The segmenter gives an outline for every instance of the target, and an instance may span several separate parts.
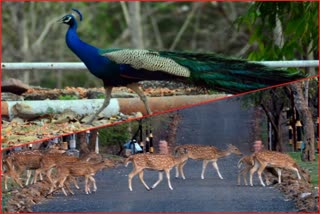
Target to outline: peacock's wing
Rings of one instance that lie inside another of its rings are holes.
[[[110,49],[102,54],[119,65],[128,66],[124,70],[134,69],[135,74],[132,73],[132,78],[137,75],[136,71],[140,71],[145,73],[152,72],[155,74],[162,73],[168,74],[174,81],[174,76],[181,81],[181,77],[192,84],[231,93],[236,93],[249,91],[296,80],[306,76],[297,71],[295,72],[283,69],[274,69],[255,63],[251,63],[244,60],[223,57],[212,53],[195,53],[183,52],[161,51],[121,49]],[[127,73],[126,75],[131,75]]]
[[[140,70],[154,72],[162,72],[176,76],[185,77],[190,77],[190,70],[186,67],[179,64],[172,59],[168,57],[164,57],[159,54],[159,52],[147,50],[139,49],[108,49],[102,54],[107,57],[111,60],[118,64],[129,65],[136,70]]]

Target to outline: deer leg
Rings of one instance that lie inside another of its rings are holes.
[[[41,171],[40,169],[39,174],[39,178],[42,182],[43,178]]]
[[[149,186],[146,184],[143,178],[144,174],[144,172],[142,169],[138,174],[139,178],[141,182],[149,192],[150,189]]]
[[[8,174],[7,176],[6,171],[3,175],[4,179],[4,182],[5,190],[8,190]]]
[[[247,179],[247,174],[248,174],[251,168],[252,167],[247,166],[244,170],[243,176],[244,182],[246,186],[248,185],[247,181],[246,177]]]
[[[220,173],[217,163],[217,161],[213,161],[213,163],[212,163],[214,168],[215,168],[217,172],[219,177],[221,178],[219,179],[223,179],[223,178]]]
[[[250,170],[250,185],[253,186],[252,178],[254,173],[255,172],[256,172],[259,167],[259,164],[256,160],[254,164],[254,165]]]
[[[59,186],[62,190],[65,196],[67,196],[67,194],[64,188],[64,184],[67,178],[68,177],[64,177],[60,182]]]
[[[297,168],[293,167],[291,169],[296,172],[297,175],[299,180],[301,179],[300,173],[299,172]]]
[[[242,172],[241,174],[242,171],[243,170],[239,171],[237,179],[237,185],[241,185],[241,178]]]
[[[87,124],[91,124],[96,117],[109,105],[111,97],[112,87],[105,87],[105,94],[106,94],[103,104],[95,114],[91,117],[87,123]]]
[[[140,89],[138,84],[136,83],[130,83],[132,84],[128,84],[127,87],[131,89],[136,93],[137,93],[140,98],[144,104],[147,112],[148,114],[152,114],[152,112],[150,108],[148,103],[147,98],[141,89]]]
[[[85,193],[88,194],[89,194],[90,191],[88,187],[88,176],[85,176]]]
[[[5,187],[6,191],[8,188],[8,182],[10,176],[11,178],[11,179],[17,183],[22,189],[23,187],[23,185],[20,179],[20,177],[17,173],[12,170],[6,172],[2,175],[4,176]]]
[[[41,169],[36,169],[38,170],[35,170],[34,176],[32,182],[33,184],[37,182],[38,174],[40,178],[41,181],[42,179]]]
[[[180,177],[179,176],[179,173],[184,180],[185,178],[185,177],[184,173],[183,168],[187,161],[184,162],[176,166],[176,178]]]
[[[70,194],[71,193],[73,196],[74,194],[74,193],[71,189],[69,183],[70,185],[70,178],[69,176],[66,183],[65,181],[65,185],[64,185]]]
[[[257,172],[257,173],[259,177],[260,182],[262,186],[266,186],[265,185],[264,183],[261,175],[266,166],[265,164],[261,164]]]
[[[132,172],[129,173],[128,178],[128,186],[130,191],[132,191],[132,181],[133,177],[141,171],[142,171],[142,169],[138,170],[135,168],[134,168]]]
[[[178,164],[177,166],[176,164],[175,171],[176,169],[176,173],[175,177],[178,178],[179,178],[179,166],[182,164]]]
[[[32,171],[31,170],[27,170],[27,179],[25,183],[26,187],[29,183],[29,181],[31,177],[32,173]],[[31,182],[32,183],[34,183],[34,177]]]
[[[72,180],[74,185],[77,189],[81,189],[80,188],[78,185],[77,181],[75,177],[72,177]]]
[[[173,190],[170,180],[170,170],[165,170],[166,175],[168,183],[168,185],[171,191],[172,190]]]
[[[154,189],[163,179],[163,173],[161,172],[159,172],[159,179],[153,184],[152,189]]]
[[[207,165],[209,161],[207,160],[203,160],[202,171],[201,175],[201,179],[204,179],[204,175]]]
[[[270,182],[268,177],[266,173],[264,172],[261,173],[264,175],[266,182],[266,184],[267,186],[271,184],[271,182]]]
[[[181,177],[185,180],[186,179],[184,173],[183,169],[185,165],[187,162],[186,160],[185,162],[183,162],[180,166],[179,170],[180,170]]]
[[[246,186],[247,184],[246,175],[248,171],[248,170],[247,166],[246,168],[244,168],[241,170],[240,171],[238,175],[238,185],[241,185],[241,176],[242,176]]]
[[[51,177],[51,175],[53,168],[52,168],[48,170],[47,169],[46,176],[50,182],[50,183],[55,185]]]
[[[93,192],[96,192],[97,190],[96,182],[94,178],[91,176],[89,176],[90,181],[93,183]]]

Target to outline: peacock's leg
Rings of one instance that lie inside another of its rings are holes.
[[[87,123],[87,124],[91,124],[96,117],[109,105],[111,97],[112,87],[113,86],[108,86],[110,87],[105,87],[105,94],[106,94],[103,104],[100,108],[90,119]]]
[[[137,93],[140,98],[143,102],[147,111],[148,114],[152,114],[152,112],[150,108],[148,103],[147,98],[141,89],[140,89],[138,84],[136,83],[130,83],[132,84],[128,84],[127,87],[131,89],[136,93]]]

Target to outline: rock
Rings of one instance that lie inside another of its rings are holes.
[[[27,91],[30,87],[28,85],[17,79],[9,78],[11,79],[9,79],[2,81],[2,87],[1,85],[2,92],[10,92],[15,94],[20,95]]]
[[[24,103],[17,103],[12,107],[12,111],[15,117],[19,117],[23,119],[30,120],[34,119],[40,116],[40,114],[37,114],[32,111],[32,107]]]
[[[306,193],[304,193],[300,194],[300,198],[305,198],[311,195],[313,193],[308,192]]]
[[[69,109],[65,109],[61,114],[57,114],[55,117],[55,119],[54,123],[58,124],[60,123],[64,123],[72,121],[76,121],[77,119],[76,120],[77,115],[76,112],[73,111]]]

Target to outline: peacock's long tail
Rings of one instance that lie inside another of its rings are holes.
[[[300,79],[307,77],[307,76],[299,71],[295,71],[284,69],[275,69],[263,65],[242,60],[222,57],[215,54],[201,53],[171,52],[159,52],[160,56],[172,59],[178,64],[188,68],[190,71],[190,77],[186,78],[188,82],[195,85],[230,93],[240,93],[272,86],[294,81]]]

